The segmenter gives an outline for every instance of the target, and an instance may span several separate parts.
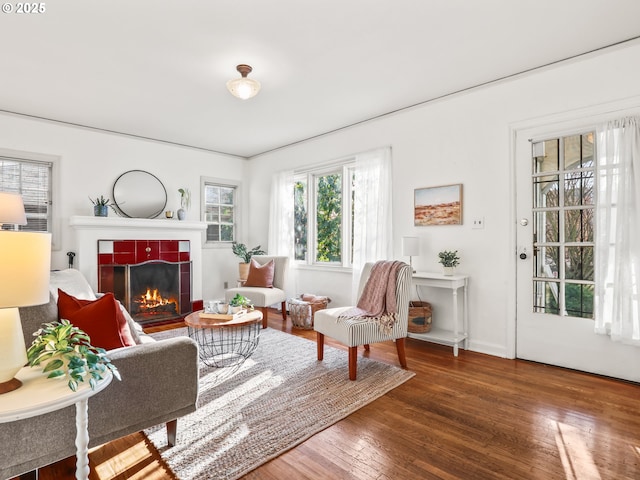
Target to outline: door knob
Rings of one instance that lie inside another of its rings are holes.
[[[525,260],[527,258],[527,254],[523,252],[524,253],[520,253],[519,257],[521,258],[519,259]]]

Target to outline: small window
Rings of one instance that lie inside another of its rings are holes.
[[[53,163],[40,161],[19,159],[0,156],[0,191],[20,194],[23,199],[28,225],[19,226],[19,230],[38,232],[52,232],[52,211],[51,207],[52,189],[52,173]],[[13,229],[13,225],[7,225],[2,227]]]
[[[220,243],[231,242],[235,240],[237,235],[238,207],[238,200],[239,184],[204,179],[203,182],[203,210],[204,220],[207,224],[206,243]]]

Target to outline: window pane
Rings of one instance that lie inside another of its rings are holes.
[[[208,225],[207,228],[207,241],[218,241],[220,240],[219,227],[218,225]]]
[[[586,168],[587,167],[594,167],[594,132],[590,132],[582,136],[582,166]]]
[[[537,232],[537,238],[540,243],[545,243],[559,242],[559,222],[558,224],[559,215],[559,211],[546,211],[542,212],[535,212],[534,216],[535,226],[535,232]]]
[[[220,191],[219,187],[212,185],[205,185],[205,203],[210,204],[220,204]]]
[[[234,237],[233,233],[234,231],[233,226],[231,225],[221,225],[220,228],[221,233],[220,236],[220,240],[226,242],[228,242],[233,241]]]
[[[534,284],[534,312],[540,313],[559,314],[558,297],[559,284],[556,282],[536,281]]]
[[[565,279],[580,280],[594,281],[594,268],[593,247],[565,247]]]
[[[339,173],[316,177],[317,205],[316,219],[317,231],[317,246],[316,261],[321,262],[341,262],[342,230],[342,175]]]
[[[594,228],[593,224],[594,220],[594,209],[589,208],[587,209],[565,210],[565,242],[592,242],[594,239]]]
[[[220,221],[220,210],[218,206],[214,206],[208,205],[204,208],[206,209],[205,220],[206,222],[210,222],[217,223]]]
[[[296,181],[294,188],[294,248],[295,260],[307,260],[307,231],[308,227],[307,184],[306,180]]]
[[[544,149],[544,156],[534,157],[534,173],[550,172],[559,170],[559,151],[558,147],[559,141],[558,139],[543,141]]]
[[[565,175],[564,200],[566,206],[593,205],[594,203],[594,175],[593,171],[580,171],[578,172],[569,173]]]
[[[226,206],[222,206],[224,207],[221,207],[220,218],[220,222],[223,223],[233,223],[234,214],[234,210],[233,207]]]
[[[593,298],[594,286],[592,285],[575,284],[567,283],[565,286],[565,300],[566,310],[568,315],[586,318],[593,318]]]
[[[222,187],[221,189],[220,187],[220,203],[226,205],[233,205],[234,203],[234,190],[235,189],[231,188]]]
[[[558,178],[557,174],[552,176],[538,177],[534,178],[534,208],[556,207],[559,205],[558,198]]]
[[[539,247],[537,258],[538,265],[536,267],[536,271],[534,275],[538,277],[558,278],[559,270],[559,247]]]

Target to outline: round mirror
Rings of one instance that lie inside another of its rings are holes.
[[[142,170],[132,170],[124,173],[114,182],[113,189],[113,199],[118,209],[124,216],[132,218],[155,218],[164,211],[167,201],[167,193],[165,187],[159,179],[150,173]]]

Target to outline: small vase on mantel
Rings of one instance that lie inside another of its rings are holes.
[[[186,210],[182,208],[181,208],[177,210],[178,221],[179,220],[185,220],[186,216]]]

